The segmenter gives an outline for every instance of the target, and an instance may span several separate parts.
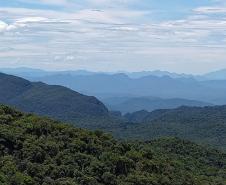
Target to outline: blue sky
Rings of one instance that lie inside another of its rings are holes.
[[[122,71],[165,70],[177,72],[192,73],[203,73],[214,70],[226,68],[226,0],[220,0],[112,0],[0,0],[0,67],[27,67],[40,68],[50,70],[69,70],[83,69],[95,71]]]

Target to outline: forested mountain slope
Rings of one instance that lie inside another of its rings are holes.
[[[132,123],[124,124],[120,127],[113,129],[115,134],[119,137],[135,139],[147,139],[156,138],[164,136],[174,136],[187,139],[208,145],[226,150],[226,106],[200,107],[184,107],[186,106],[175,109],[157,110],[149,113],[142,111],[131,114],[127,114],[126,116],[129,122],[141,122],[139,123]]]
[[[21,109],[28,112],[34,112],[38,114],[48,116],[62,120],[71,121],[85,117],[101,117],[108,116],[108,110],[99,100],[94,97],[90,96],[86,96],[64,87],[60,86],[52,85],[48,85],[40,82],[32,83],[24,79],[17,77],[0,73],[0,102],[5,104],[12,105]]]
[[[0,106],[0,184],[3,185],[208,185],[226,185],[226,154],[197,145],[193,143],[173,138],[168,138],[145,142],[132,143],[117,141],[110,136],[98,131],[92,132],[83,130],[48,119],[29,114],[24,114],[8,107],[4,106]]]

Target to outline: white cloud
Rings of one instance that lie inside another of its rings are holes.
[[[201,7],[194,9],[194,12],[201,14],[213,14],[226,13],[226,8],[222,7]]]
[[[21,2],[36,4],[40,4],[49,5],[58,6],[62,8],[73,9],[76,7],[82,8],[80,7],[87,8],[95,8],[112,7],[118,7],[122,8],[123,6],[125,7],[130,4],[132,4],[136,2],[141,2],[137,0],[83,0],[82,4],[80,1],[74,0],[18,0]]]
[[[50,4],[65,5],[69,4],[69,1],[67,0],[39,0],[41,3]]]
[[[88,4],[92,6],[93,5],[102,6],[106,6],[110,7],[115,6],[121,6],[136,3],[134,2],[138,2],[138,0],[85,0]]]
[[[25,27],[30,24],[32,23],[36,23],[47,22],[48,20],[47,18],[41,17],[28,17],[24,18],[16,19],[12,24],[8,24],[2,21],[0,21],[0,32],[8,31],[12,31],[17,29]]]
[[[18,1],[27,3],[42,4],[53,5],[64,6],[71,5],[70,1],[66,0],[20,0]]]
[[[17,18],[16,23],[28,23],[41,22],[45,22],[49,19],[42,17],[26,17],[24,18],[18,19]]]
[[[8,26],[9,25],[4,22],[0,20],[0,32],[2,32],[6,30]]]
[[[67,56],[66,56],[65,60],[68,61],[72,61],[76,58],[73,56],[69,56],[71,55]]]
[[[182,68],[184,64],[199,62],[209,62],[215,58],[220,64],[226,56],[225,50],[226,46],[225,38],[226,34],[226,20],[224,16],[220,17],[212,17],[210,12],[219,12],[224,10],[205,8],[200,8],[193,11],[191,15],[182,19],[167,21],[158,21],[152,22],[149,11],[131,9],[125,6],[115,8],[102,6],[111,3],[116,5],[116,1],[125,4],[133,1],[107,0],[87,0],[94,5],[86,7],[68,11],[47,10],[15,8],[0,8],[0,32],[5,33],[0,35],[0,43],[5,48],[0,47],[0,51],[5,51],[0,53],[0,61],[12,61],[20,58],[17,63],[38,66],[52,65],[60,69],[63,67],[83,67],[87,69],[100,69],[107,70],[111,64],[114,69],[128,69],[132,70],[137,69],[146,69],[150,66],[154,66],[159,68],[167,64],[166,60],[171,63],[176,63]],[[50,1],[42,1],[42,3],[55,3]],[[65,3],[67,1],[59,1],[55,4]],[[99,6],[102,7],[93,9],[92,6]],[[180,65],[180,59],[185,62]]]

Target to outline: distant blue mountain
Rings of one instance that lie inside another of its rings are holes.
[[[158,70],[154,71],[146,71],[138,72],[124,73],[127,74],[129,77],[134,78],[141,78],[147,76],[154,76],[161,77],[168,76],[172,78],[194,78],[194,76],[189,74],[184,74],[172,73],[167,71],[163,71]]]
[[[20,68],[2,68],[1,67],[0,72],[9,74],[19,76],[24,78],[28,78],[30,79],[39,77],[55,75],[70,75],[74,76],[79,75],[90,75],[97,74],[94,72],[86,71],[86,70],[68,71],[48,71],[39,69],[35,69],[31,68],[22,67]]]
[[[50,74],[52,73],[50,72],[38,69],[26,68],[27,67],[22,67],[20,68],[4,68],[0,69],[0,72],[9,74],[14,75],[16,75],[22,77],[31,77],[29,78],[36,77],[44,76]]]
[[[202,78],[204,78],[206,80],[226,80],[226,69],[222,69],[222,70],[215,71],[210,73],[208,73],[202,76]]]
[[[62,85],[85,94],[94,95],[100,98],[103,98],[107,95],[111,95],[107,97],[129,96],[150,96],[162,98],[167,99],[177,98],[194,100],[208,102],[214,104],[226,104],[226,91],[225,86],[223,81],[218,87],[211,81],[198,81],[193,78],[172,78],[168,76],[159,77],[153,76],[147,76],[137,79],[133,79],[124,74],[116,74],[112,75],[106,74],[82,75],[75,76],[64,74],[59,75],[55,75],[40,77],[33,80],[42,81],[48,84],[53,84]],[[105,96],[101,96],[104,94]]]
[[[226,80],[226,69],[224,69],[207,73],[203,75],[196,75],[181,73],[177,73],[165,71],[158,70],[152,71],[129,72],[122,71],[120,72],[95,72],[84,70],[76,70],[56,71],[52,71],[37,69],[29,68],[25,67],[22,67],[18,68],[0,68],[0,72],[1,72],[13,75],[17,75],[23,77],[29,76],[30,77],[39,76],[54,75],[65,74],[63,75],[69,74],[74,76],[79,75],[87,75],[102,74],[106,74],[110,75],[115,74],[126,74],[128,77],[133,78],[141,78],[147,76],[151,76],[162,77],[167,76],[173,78],[193,78],[199,80]]]
[[[197,106],[199,107],[210,106],[213,104],[198,101],[175,98],[171,99],[166,99],[150,97],[132,97],[134,98],[127,97],[111,97],[113,98],[108,98],[102,99],[102,101],[110,110],[117,111],[121,111],[123,114],[136,112],[142,110],[151,111],[159,109],[170,109],[177,108],[181,106]]]
[[[206,77],[201,77],[182,74],[177,74],[159,71],[149,72],[131,73],[127,74],[123,73],[112,74],[106,73],[100,73],[85,71],[46,71],[23,68],[10,70],[8,68],[8,73],[22,77],[32,81],[41,81],[53,85],[62,85],[84,94],[97,96],[100,99],[112,97],[156,97],[164,99],[180,99],[193,100],[201,102],[205,102],[219,105],[226,104],[226,80],[204,80]],[[0,70],[0,71],[7,72],[6,70]]]

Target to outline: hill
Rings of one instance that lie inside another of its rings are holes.
[[[222,104],[226,103],[225,93],[226,95],[225,83],[217,83],[220,85],[216,86],[211,82],[209,83],[204,83],[203,81],[199,81],[194,78],[189,78],[185,77],[179,78],[172,78],[168,76],[147,76],[139,78],[133,79],[122,73],[123,74],[104,74],[82,75],[74,75],[62,74],[58,75],[58,74],[41,77],[34,78],[31,80],[46,82],[44,83],[55,85],[61,85],[65,86],[82,93],[92,95],[102,99],[108,97],[158,97],[164,99],[172,99],[176,98],[181,99],[186,99],[199,101],[222,105]]]
[[[24,114],[8,107],[0,105],[0,184],[5,185],[48,185],[52,184],[61,185],[147,185],[204,185],[208,184],[215,185],[224,185],[226,182],[226,154],[220,152],[216,150],[208,149],[190,142],[174,138],[168,138],[145,142],[123,142],[117,141],[110,136],[98,131],[92,132],[80,129],[45,118],[38,117],[31,114]]]
[[[137,111],[132,113],[128,113],[123,116],[130,122],[135,123],[142,123],[146,117],[150,114],[149,112],[145,110],[140,110],[142,111]]]
[[[97,74],[94,72],[86,71],[86,70],[68,71],[49,71],[38,69],[29,68],[25,67],[22,67],[18,68],[0,68],[0,72],[8,74],[17,76],[28,79],[32,80],[34,77],[34,79],[39,77],[55,75],[74,75],[72,76],[79,75],[88,75]]]
[[[165,99],[153,97],[112,97],[110,98],[101,99],[101,100],[110,110],[119,111],[120,111],[125,114],[126,113],[130,113],[138,111],[143,110],[151,111],[159,109],[170,109],[177,108],[181,106],[196,106],[201,107],[205,106],[209,106],[212,104],[203,102],[193,100],[179,99],[180,98]]]
[[[200,107],[184,107],[186,106],[175,109],[163,110],[157,110],[149,113],[145,112],[137,112],[132,114],[126,115],[128,120],[131,122],[141,122],[139,123],[132,123],[122,124],[121,127],[113,128],[114,132],[118,137],[136,139],[150,139],[168,136],[178,137],[186,139],[207,145],[211,145],[220,149],[226,150],[226,106]]]
[[[209,80],[226,80],[226,69],[222,69],[220,70],[208,73],[203,75],[202,78]]]
[[[149,71],[133,72],[129,73],[129,72],[126,73],[129,77],[134,78],[141,78],[147,76],[151,76],[149,75],[154,76],[161,77],[168,76],[172,78],[183,78],[183,77],[187,78],[191,78],[195,77],[195,76],[188,74],[181,74],[169,72],[167,71],[156,70],[154,71]]]
[[[38,114],[52,117],[60,120],[73,121],[86,117],[96,118],[108,116],[108,110],[99,100],[94,97],[90,96],[86,96],[67,88],[60,86],[52,85],[48,85],[40,82],[32,83],[24,79],[14,76],[4,74],[0,72],[0,103],[11,105],[19,108],[24,111],[29,112],[34,112]]]
[[[84,94],[93,95],[102,99],[112,97],[158,97],[164,99],[175,99],[173,98],[193,100],[219,105],[226,104],[226,100],[225,96],[226,92],[225,84],[226,84],[225,78],[207,78],[206,75],[201,76],[197,76],[182,74],[171,73],[166,71],[152,71],[129,73],[124,72],[115,74],[107,73],[83,71],[46,71],[23,68],[17,69],[0,69],[0,71],[22,77],[32,81],[40,81],[52,85],[61,85],[69,88]],[[218,72],[224,74],[224,70]]]

